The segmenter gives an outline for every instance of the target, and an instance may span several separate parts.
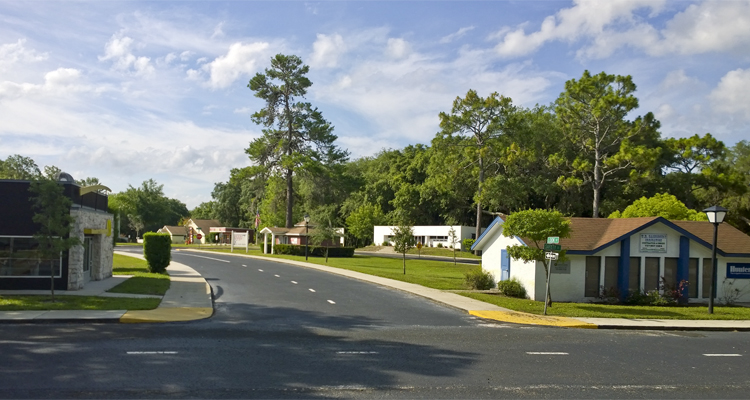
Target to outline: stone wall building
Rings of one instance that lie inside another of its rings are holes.
[[[8,180],[0,180],[0,261],[0,290],[9,290],[50,289],[50,275],[54,271],[54,286],[56,290],[80,290],[91,280],[101,280],[112,276],[113,254],[113,244],[112,231],[113,215],[108,212],[108,197],[101,192],[108,189],[100,185],[89,187],[81,187],[67,174],[61,173],[58,180],[64,188],[64,193],[73,201],[70,212],[74,219],[70,236],[79,238],[80,244],[61,254],[58,259],[48,260],[41,259],[37,250],[38,245],[33,236],[39,229],[39,225],[34,223],[29,191],[30,181]]]

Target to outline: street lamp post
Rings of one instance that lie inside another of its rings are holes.
[[[310,216],[306,213],[304,216],[305,224],[305,242],[306,240],[305,249],[305,256],[306,262],[308,259],[308,247],[309,243],[308,230],[308,225],[310,220]]]
[[[714,227],[712,258],[711,290],[708,306],[708,313],[713,315],[713,310],[714,300],[716,296],[717,263],[717,249],[718,227],[722,222],[728,210],[720,206],[713,206],[703,210]]]

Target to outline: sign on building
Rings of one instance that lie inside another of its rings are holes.
[[[562,262],[560,261],[553,261],[551,267],[551,273],[554,274],[570,274],[571,272],[571,262],[569,261]]]
[[[640,234],[640,252],[645,253],[667,253],[667,234]]]
[[[727,270],[726,277],[734,279],[750,279],[750,263],[727,263]]]

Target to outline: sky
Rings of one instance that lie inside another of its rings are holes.
[[[483,97],[495,92],[511,98],[516,106],[528,107],[553,103],[569,79],[578,79],[586,71],[633,76],[640,107],[631,116],[653,112],[661,124],[662,137],[682,137],[710,133],[730,146],[741,140],[750,140],[750,0],[688,1],[632,0],[518,1],[150,1],[0,1],[0,159],[16,153],[34,159],[40,167],[53,164],[77,179],[94,176],[117,193],[151,178],[164,186],[164,195],[184,202],[191,209],[209,199],[215,183],[227,181],[231,169],[251,165],[244,150],[262,131],[250,118],[263,104],[246,85],[251,77],[269,67],[271,57],[278,53],[298,55],[311,68],[308,77],[314,82],[306,97],[335,128],[339,146],[349,151],[353,159],[418,143],[429,144],[439,129],[439,112],[449,112],[454,99],[473,88]]]

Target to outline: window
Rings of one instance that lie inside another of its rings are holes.
[[[0,276],[5,277],[24,277],[49,276],[53,268],[56,277],[60,277],[61,256],[54,259],[43,259],[41,256],[38,243],[35,239],[26,237],[0,237]]]
[[[585,297],[597,297],[599,294],[599,285],[600,263],[600,257],[592,256],[587,256],[586,259],[585,284]]]
[[[678,258],[665,258],[664,269],[664,273],[665,283],[668,289],[677,289],[677,276],[678,262]]]
[[[640,265],[641,257],[630,257],[629,282],[629,290],[635,292],[640,292]]]
[[[648,292],[648,291],[657,290],[659,289],[659,282],[660,258],[656,257],[646,257],[645,262],[645,273],[644,290]]]
[[[617,289],[618,285],[618,271],[619,257],[605,257],[605,265],[604,288],[605,290],[609,291],[612,289]]]

